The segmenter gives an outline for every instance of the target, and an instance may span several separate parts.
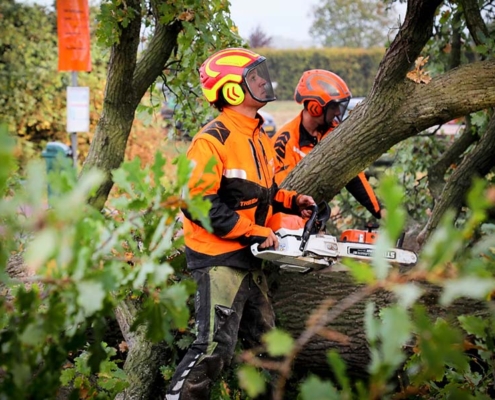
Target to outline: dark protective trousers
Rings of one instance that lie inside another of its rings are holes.
[[[197,330],[197,337],[176,369],[166,396],[166,400],[184,400],[209,399],[210,388],[225,366],[229,366],[233,357],[238,337],[242,340],[243,347],[250,348],[260,345],[261,336],[275,326],[275,318],[272,306],[268,296],[268,289],[266,278],[261,270],[257,271],[250,271],[221,266],[200,269],[192,271],[193,277],[197,283],[197,290],[195,300],[195,310]]]

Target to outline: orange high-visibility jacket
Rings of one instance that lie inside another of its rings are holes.
[[[184,233],[188,268],[195,269],[210,266],[226,266],[250,269],[261,267],[261,260],[254,257],[249,249],[252,243],[262,243],[268,236],[271,230],[266,224],[273,212],[300,214],[296,202],[297,193],[293,191],[280,190],[275,182],[275,152],[268,137],[261,128],[263,121],[261,117],[250,118],[226,107],[218,117],[209,123],[195,136],[187,153],[187,158],[193,162],[194,168],[188,186],[191,196],[201,195],[212,202],[209,214],[213,230],[212,234],[202,227],[199,221],[194,221],[187,209],[183,209],[184,217]],[[212,157],[216,164],[210,168]]]
[[[280,128],[272,138],[272,143],[276,152],[276,181],[279,186],[289,173],[315,146],[321,139],[334,129],[334,127],[330,128],[325,134],[314,137],[309,134],[302,124],[302,110],[298,116]],[[362,205],[376,218],[380,218],[381,206],[363,171],[362,173],[347,183],[346,188],[356,199]]]

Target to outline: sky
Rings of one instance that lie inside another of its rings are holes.
[[[239,28],[239,33],[243,38],[247,38],[257,26],[270,37],[280,36],[298,42],[312,43],[312,39],[309,33],[313,19],[312,14],[312,10],[319,2],[319,0],[230,0],[231,5],[230,9],[232,19]]]
[[[230,0],[231,5],[230,9],[232,19],[238,27],[241,37],[247,39],[254,29],[258,26],[270,37],[280,37],[292,41],[292,47],[297,47],[298,44],[309,45],[316,45],[309,33],[314,19],[312,10],[321,3],[321,0]],[[398,11],[404,20],[406,5],[396,5]]]

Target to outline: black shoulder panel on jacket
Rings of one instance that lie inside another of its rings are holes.
[[[222,122],[213,120],[210,124],[209,124],[204,128],[206,129],[202,132],[213,136],[223,144],[224,144],[228,137],[230,133],[230,132]]]
[[[290,136],[290,132],[286,131],[286,132],[281,133],[275,142],[274,147],[277,154],[277,157],[281,160],[285,159],[286,147],[288,140],[289,142]]]

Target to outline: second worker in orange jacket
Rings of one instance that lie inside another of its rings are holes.
[[[300,79],[295,91],[295,101],[304,106],[303,110],[292,120],[279,129],[271,139],[276,153],[277,162],[276,169],[276,181],[279,186],[292,169],[327,135],[341,122],[352,94],[345,83],[337,74],[324,70],[316,69],[304,72]],[[363,171],[346,185],[346,189],[375,217],[379,219],[382,215],[382,208]]]

